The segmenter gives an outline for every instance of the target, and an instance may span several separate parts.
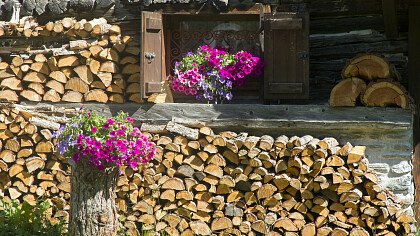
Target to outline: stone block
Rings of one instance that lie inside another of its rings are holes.
[[[393,173],[400,174],[412,173],[411,172],[413,167],[409,161],[403,161],[396,165],[393,165],[391,169]]]
[[[390,170],[390,166],[386,163],[370,163],[369,166],[371,168],[377,173],[380,174],[388,174]]]

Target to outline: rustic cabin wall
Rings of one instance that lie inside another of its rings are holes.
[[[311,20],[311,32],[310,45],[311,65],[310,69],[311,87],[311,97],[323,101],[327,101],[331,89],[341,78],[341,71],[347,60],[353,57],[357,54],[368,52],[375,53],[385,56],[396,68],[401,75],[403,85],[407,86],[408,70],[408,41],[407,37],[408,27],[408,10],[407,1],[401,0],[396,3],[398,23],[399,36],[392,39],[388,39],[385,34],[385,29],[382,6],[382,0],[359,0],[335,1],[333,2],[325,0],[307,0],[308,8],[310,12]]]
[[[408,41],[407,37],[408,27],[408,0],[396,0],[399,36],[390,40],[386,37],[382,6],[382,0],[339,0],[332,2],[328,0],[305,0],[310,14],[310,75],[311,81],[309,103],[326,103],[332,88],[341,78],[341,71],[348,60],[358,54],[368,52],[384,55],[396,68],[401,75],[403,85],[407,85],[408,71]],[[115,5],[104,13],[96,10],[89,15],[81,13],[65,13],[69,15],[74,15],[79,18],[105,16],[113,24],[119,24],[123,30],[122,35],[132,35],[136,41],[140,42],[141,26],[141,6],[138,2],[129,4],[125,1],[115,1]],[[37,19],[42,23],[63,16],[44,14]]]
[[[382,0],[342,0],[333,2],[326,0],[306,0],[311,19],[310,26],[310,56],[311,60],[310,69],[311,84],[310,89],[310,103],[323,103],[327,101],[332,88],[341,78],[341,71],[348,60],[358,54],[369,52],[384,55],[396,68],[401,75],[403,84],[407,86],[408,70],[408,41],[407,37],[408,27],[408,6],[404,0],[397,1],[397,10],[399,37],[392,39],[388,39],[385,34],[385,30],[382,6]],[[136,4],[128,5],[117,4],[113,16],[114,23],[120,24],[124,34],[132,35],[140,40],[140,10]]]

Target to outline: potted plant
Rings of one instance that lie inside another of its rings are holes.
[[[72,165],[71,182],[71,201],[69,229],[69,235],[116,235],[118,228],[118,219],[115,201],[115,190],[120,166],[124,165],[128,168],[136,169],[139,164],[149,162],[154,156],[156,151],[155,146],[138,128],[133,126],[133,119],[128,117],[126,113],[121,112],[111,119],[91,112],[84,112],[73,118],[56,133],[58,140],[58,149],[61,154],[69,158],[68,162]]]
[[[190,52],[179,62],[175,63],[174,75],[169,77],[173,91],[183,93],[187,95],[194,96],[198,100],[214,101],[216,103],[226,100],[232,100],[233,96],[232,91],[232,87],[239,87],[245,85],[247,79],[261,76],[264,67],[264,63],[261,58],[253,56],[249,53],[245,51],[240,51],[234,54],[232,54],[223,49],[217,48],[212,48],[205,45],[199,47],[194,53]]]

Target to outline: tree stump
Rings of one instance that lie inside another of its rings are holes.
[[[83,236],[87,235],[98,236],[113,236],[117,234],[118,229],[118,218],[115,200],[115,194],[118,171],[118,167],[111,167],[103,171],[101,171],[89,164],[87,160],[83,159],[72,167],[71,182],[71,203],[69,229],[69,236]]]
[[[332,89],[330,96],[330,106],[335,107],[352,107],[356,106],[357,100],[360,96],[366,89],[366,83],[361,79],[354,77],[348,78],[341,81]]]

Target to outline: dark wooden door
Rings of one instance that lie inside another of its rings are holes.
[[[308,99],[309,95],[309,15],[306,13],[295,13],[284,12],[273,14],[266,14],[264,17],[264,57],[266,62],[264,84],[264,100],[275,100],[292,99],[297,100],[304,99]]]
[[[157,12],[150,12],[142,11],[142,39],[141,46],[142,44],[141,57],[141,96],[143,99],[154,93],[158,93],[161,92],[162,83],[163,79],[166,74],[164,63],[163,27],[162,14]]]

